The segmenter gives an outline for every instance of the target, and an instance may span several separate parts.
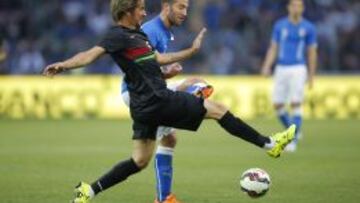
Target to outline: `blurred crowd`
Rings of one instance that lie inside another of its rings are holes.
[[[0,74],[39,74],[46,64],[62,60],[90,47],[97,43],[108,27],[112,24],[109,12],[109,0],[54,0],[50,1],[38,0],[0,0]],[[275,21],[286,14],[286,0],[192,0],[188,18],[186,24],[173,30],[176,40],[172,42],[170,50],[178,50],[190,46],[193,38],[203,25],[209,29],[203,47],[200,54],[183,63],[185,73],[236,74],[258,74],[270,40],[272,26]],[[360,1],[354,0],[305,0],[306,8],[305,17],[314,22],[317,28],[319,45],[319,72],[328,73],[360,73]],[[84,73],[95,74],[111,74],[121,72],[107,56],[87,68],[73,72],[80,74]],[[160,10],[160,0],[147,0],[148,19],[154,17]],[[1,57],[6,53],[6,57]]]

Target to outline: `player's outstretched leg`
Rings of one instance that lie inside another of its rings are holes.
[[[151,159],[155,146],[155,140],[143,139],[145,140],[134,140],[133,142],[134,144],[132,158],[123,161],[114,166],[110,171],[105,174],[91,185],[86,183],[82,182],[75,188],[75,197],[72,203],[87,203],[98,194],[103,191],[125,180],[130,176],[134,174],[139,172],[147,166]]]
[[[204,100],[204,107],[206,108],[207,112],[205,117],[217,120],[220,125],[228,132],[233,135],[251,143],[262,148],[269,150],[268,153],[270,156],[275,158],[279,157],[282,152],[286,146],[288,144],[294,139],[295,127],[293,125],[283,132],[277,133],[273,136],[267,137],[262,135],[257,131],[240,119],[236,117],[223,105],[209,100]]]

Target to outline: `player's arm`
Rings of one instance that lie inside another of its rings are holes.
[[[310,26],[308,34],[306,37],[307,52],[308,62],[307,60],[308,70],[308,84],[310,89],[312,89],[317,66],[317,35],[315,26]]]
[[[318,58],[317,50],[317,46],[315,45],[308,47],[308,60],[309,74],[308,78],[309,88],[311,89],[313,86],[314,79],[317,67],[317,56]]]
[[[105,49],[99,46],[96,46],[86,51],[82,52],[81,52],[77,54],[71,58],[64,61],[48,65],[44,70],[43,73],[46,76],[53,76],[62,72],[73,69],[83,67],[88,65],[97,59],[105,53]]]
[[[189,58],[199,51],[200,50],[203,38],[206,31],[206,30],[204,27],[197,36],[193,42],[192,47],[185,49],[181,51],[177,52],[162,54],[161,54],[157,52],[155,53],[157,62],[161,65],[165,65],[181,61],[185,59]]]
[[[3,49],[2,50],[0,46],[0,62],[1,62],[6,59],[7,55],[5,51]]]
[[[271,74],[271,68],[275,61],[277,57],[278,49],[278,44],[274,41],[272,41],[270,46],[267,52],[264,63],[261,70],[261,74],[267,76]]]
[[[6,59],[7,55],[7,54],[3,46],[3,42],[0,36],[0,62],[1,62]]]
[[[165,47],[162,41],[160,40],[159,33],[157,30],[152,28],[150,24],[145,24],[142,28],[142,29],[146,34],[152,47],[160,53],[164,53],[165,51]],[[163,75],[164,80],[165,79],[169,79],[176,76],[177,75],[182,71],[182,66],[178,63],[171,63],[173,64],[165,65],[160,67]]]
[[[174,63],[166,66],[162,66],[161,69],[163,76],[164,79],[169,79],[174,77],[180,73],[183,69],[181,65],[182,64],[176,63]]]

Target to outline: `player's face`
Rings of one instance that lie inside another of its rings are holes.
[[[133,24],[137,26],[137,27],[141,27],[139,26],[141,25],[143,21],[146,16],[145,5],[144,0],[138,0],[138,4],[136,8],[134,10],[132,14],[133,18]]]
[[[175,0],[173,4],[171,5],[170,6],[170,11],[168,15],[169,20],[173,26],[179,26],[186,20],[187,16],[187,13],[189,5],[189,0]]]
[[[288,6],[288,11],[291,16],[298,17],[302,15],[304,11],[304,5],[302,0],[294,0],[290,1],[290,2]]]

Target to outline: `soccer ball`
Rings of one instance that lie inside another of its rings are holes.
[[[249,196],[253,198],[257,198],[265,195],[269,189],[271,181],[270,178],[269,174],[264,170],[257,168],[252,168],[247,170],[242,174],[240,182],[241,190],[249,195]]]

